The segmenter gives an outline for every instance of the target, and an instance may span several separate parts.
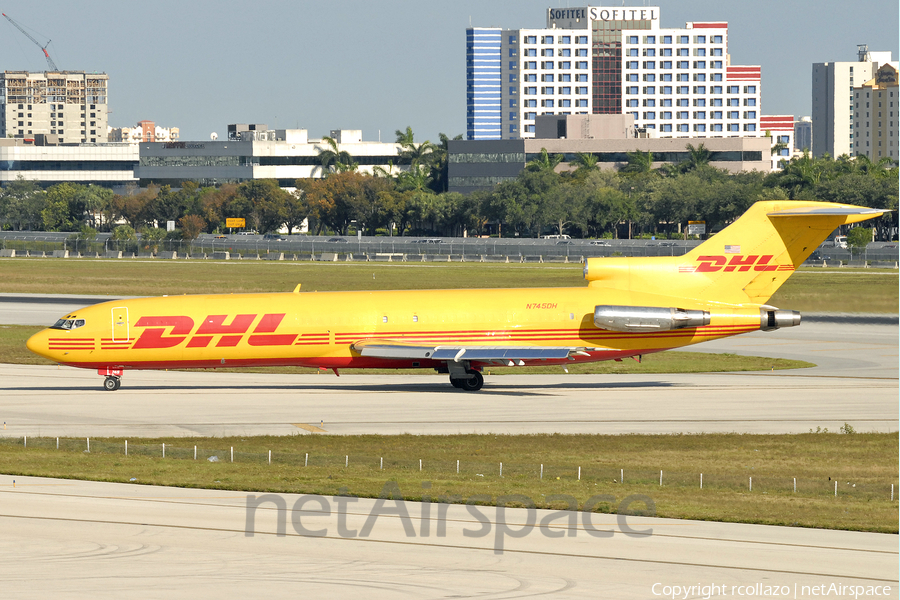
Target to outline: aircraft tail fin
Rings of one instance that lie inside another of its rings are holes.
[[[630,290],[664,289],[700,301],[734,304],[764,304],[790,276],[828,236],[838,226],[875,218],[889,211],[834,203],[786,200],[757,202],[732,224],[682,257],[625,259],[626,263],[617,265],[603,261],[624,259],[590,259],[584,273],[594,286],[623,288],[623,283]]]

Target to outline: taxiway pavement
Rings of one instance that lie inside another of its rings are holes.
[[[876,587],[888,598],[898,598],[896,535],[604,515],[560,512],[315,496],[281,495],[258,496],[235,492],[17,477],[0,476],[0,577],[4,598],[285,598],[308,597],[421,598],[476,597],[487,599],[536,597],[641,599],[672,596],[672,586],[699,586],[683,598],[704,598],[703,586],[718,585],[716,597],[762,598],[773,587],[793,598],[822,597],[802,591],[824,585]]]

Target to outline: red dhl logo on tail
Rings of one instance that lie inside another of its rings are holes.
[[[149,316],[141,317],[134,326],[146,328],[135,342],[131,349],[157,349],[172,348],[186,341],[190,337],[186,347],[191,348],[208,348],[215,336],[219,337],[214,347],[235,347],[243,339],[258,315],[254,314],[240,314],[233,317],[230,323],[226,324],[227,315],[211,315],[206,317],[191,337],[195,322],[189,316]],[[258,347],[271,346],[290,346],[295,340],[298,334],[274,334],[286,314],[281,314],[264,314],[246,340],[249,345]]]
[[[695,265],[683,265],[679,267],[679,272],[688,273],[708,273],[721,271],[726,272],[743,272],[752,270],[758,272],[793,271],[794,265],[786,265],[770,264],[774,255],[744,255],[736,254],[731,256],[717,255],[706,255],[697,257]]]

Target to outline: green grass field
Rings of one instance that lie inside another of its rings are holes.
[[[898,502],[890,500],[891,484],[897,485],[898,434],[812,433],[798,435],[562,435],[340,436],[312,435],[222,438],[172,438],[129,440],[129,456],[124,456],[124,439],[90,439],[91,453],[86,453],[87,439],[62,439],[58,451],[52,438],[29,438],[25,449],[22,439],[0,438],[0,471],[10,474],[97,480],[218,489],[334,495],[344,486],[351,495],[377,498],[386,481],[395,481],[407,500],[421,500],[423,480],[431,482],[430,495],[457,503],[477,494],[525,494],[539,507],[555,507],[543,499],[552,494],[569,494],[581,504],[594,494],[610,494],[620,501],[631,494],[644,494],[654,500],[657,515],[665,517],[898,533]],[[615,506],[604,505],[600,510],[615,513]],[[193,460],[193,446],[198,446],[198,460]],[[162,443],[166,443],[166,458],[162,458]],[[210,456],[218,456],[219,462],[208,462]]]
[[[580,265],[461,263],[337,263],[242,261],[213,261],[0,259],[3,293],[75,294],[127,296],[148,296],[170,294],[267,292],[290,291],[300,282],[304,291],[537,287],[585,286]],[[807,269],[795,273],[769,302],[782,308],[811,312],[856,313],[897,313],[900,301],[897,270],[829,270]]]

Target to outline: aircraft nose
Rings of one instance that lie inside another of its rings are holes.
[[[42,357],[49,358],[48,330],[44,329],[31,336],[26,342],[26,347],[32,352]]]

